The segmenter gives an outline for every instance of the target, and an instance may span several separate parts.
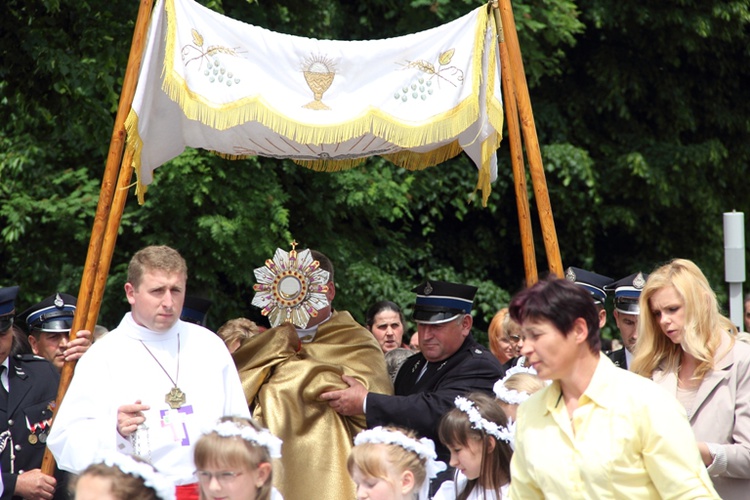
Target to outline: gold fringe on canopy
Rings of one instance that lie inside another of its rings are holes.
[[[367,156],[378,155],[411,170],[432,167],[465,151],[480,170],[477,188],[482,190],[485,204],[498,167],[494,152],[499,146],[503,120],[493,19],[483,6],[446,25],[401,38],[359,42],[322,41],[273,33],[222,16],[190,0],[163,0],[154,12],[144,63],[132,110],[126,122],[127,146],[132,150],[139,203],[143,201],[153,170],[188,147],[207,149],[225,158],[238,159],[256,155],[290,159],[303,166],[320,171],[338,171],[360,165]],[[307,75],[301,79],[299,64]]]
[[[167,22],[166,48],[164,61],[162,89],[173,101],[177,102],[188,119],[198,121],[212,128],[220,131],[250,122],[257,122],[278,134],[301,144],[327,144],[343,142],[369,133],[384,138],[400,148],[412,148],[447,140],[455,137],[475,122],[479,111],[479,94],[482,81],[482,59],[484,52],[484,40],[488,22],[494,23],[485,8],[475,9],[477,19],[474,36],[474,49],[472,53],[473,89],[470,97],[448,111],[432,116],[430,120],[418,123],[406,123],[401,119],[374,107],[369,108],[360,116],[350,120],[327,125],[304,123],[277,110],[260,95],[247,96],[227,104],[212,103],[205,97],[191,90],[184,78],[173,70],[177,53],[174,46],[177,41],[177,23],[174,7],[174,0],[166,0]],[[496,108],[500,115],[494,119],[502,121],[502,108]],[[494,44],[489,44],[493,55],[496,49]],[[494,70],[494,59],[491,63]]]

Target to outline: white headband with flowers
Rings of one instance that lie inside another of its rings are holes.
[[[507,427],[500,426],[496,423],[483,418],[476,407],[473,402],[461,396],[457,396],[454,403],[456,408],[467,414],[473,428],[490,435],[497,439],[509,443],[513,442],[514,427],[511,421]]]
[[[519,373],[528,373],[533,375],[537,375],[536,370],[532,367],[525,367],[520,365],[516,365],[508,370],[503,378],[495,383],[493,387],[493,391],[498,399],[508,404],[514,405],[518,405],[527,400],[531,396],[528,392],[509,389],[505,387],[505,382],[513,375]]]
[[[141,478],[146,486],[153,489],[161,500],[175,500],[175,487],[173,482],[156,471],[150,464],[135,460],[132,456],[120,453],[111,453],[101,461],[108,466],[119,468],[123,473]]]
[[[372,429],[362,431],[355,437],[354,444],[358,445],[366,443],[379,444],[390,444],[397,445],[409,451],[416,453],[421,459],[425,460],[426,472],[429,479],[436,477],[438,473],[446,469],[445,463],[437,460],[434,442],[428,438],[422,438],[418,440],[409,437],[401,432],[387,429],[381,426]]]
[[[247,441],[266,448],[271,458],[281,458],[281,452],[282,440],[275,436],[267,429],[257,430],[251,426],[238,424],[232,421],[221,421],[212,428],[203,433],[206,434],[213,432],[223,437],[239,437]]]

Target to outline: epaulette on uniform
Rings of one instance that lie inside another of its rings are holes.
[[[16,359],[24,361],[47,361],[46,358],[33,354],[16,354],[15,357]]]
[[[484,355],[488,352],[490,352],[486,349],[484,349],[481,347],[474,346],[469,349],[474,357],[479,357]]]

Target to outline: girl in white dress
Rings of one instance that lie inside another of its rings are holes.
[[[455,399],[455,408],[449,411],[441,421],[439,429],[439,438],[451,453],[450,465],[456,468],[455,481],[444,481],[433,500],[495,500],[506,499],[510,481],[510,463],[512,455],[511,443],[514,429],[509,428],[506,416],[495,399],[483,393],[472,393],[465,397],[460,396]]]
[[[427,438],[417,439],[414,431],[393,427],[377,427],[360,432],[355,438],[347,463],[348,471],[357,486],[357,499],[380,500],[428,500],[429,481],[446,468],[445,464],[436,460],[434,442]]]
[[[279,492],[272,487],[272,468],[271,459],[281,457],[281,440],[249,418],[241,417],[223,417],[213,428],[204,433],[195,445],[194,458],[201,496],[201,500],[217,499],[230,500],[283,500]]]

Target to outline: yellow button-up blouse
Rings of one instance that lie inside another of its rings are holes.
[[[579,406],[570,419],[562,397],[561,388],[557,381],[535,394],[519,407],[515,451],[511,465],[511,484],[510,497],[515,500],[545,499],[637,500],[644,499],[719,499],[700,457],[694,436],[684,412],[675,399],[652,381],[616,367],[607,356],[600,356],[593,378],[579,401]]]

